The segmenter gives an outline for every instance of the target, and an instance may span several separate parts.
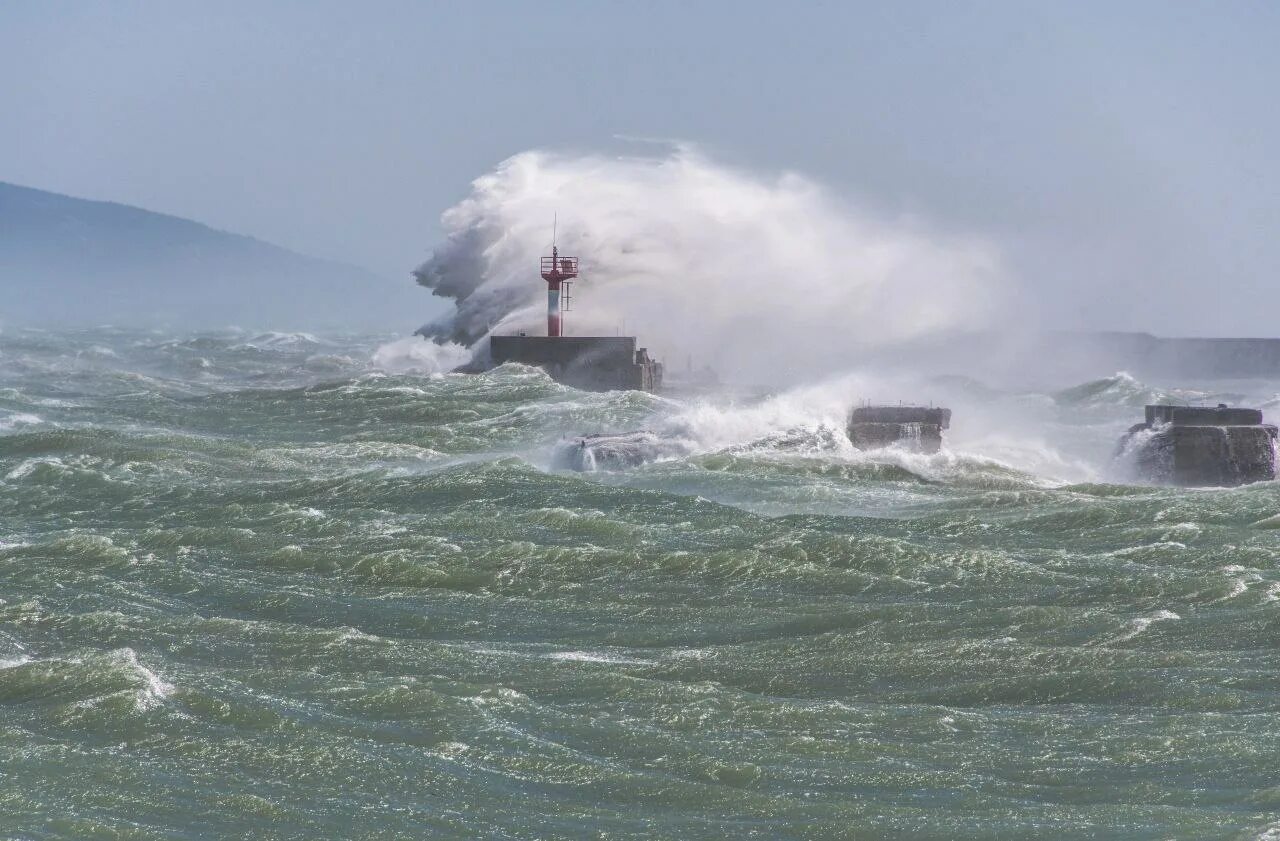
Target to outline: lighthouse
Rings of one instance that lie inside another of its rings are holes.
[[[562,305],[568,303],[570,283],[578,276],[578,257],[560,257],[557,247],[553,245],[553,254],[549,257],[541,257],[541,275],[548,285],[548,311],[547,315],[548,337],[557,338],[562,336]]]

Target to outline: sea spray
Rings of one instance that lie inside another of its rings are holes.
[[[382,345],[374,353],[372,359],[373,365],[380,370],[394,374],[416,373],[421,374],[431,374],[446,373],[468,362],[472,354],[464,347],[454,342],[437,342],[415,336],[396,340]]]
[[[861,371],[827,377],[820,381],[787,389],[754,401],[727,401],[708,398],[671,406],[671,410],[649,423],[650,428],[694,454],[748,448],[757,453],[819,451],[824,458],[854,461],[872,460],[896,463],[916,474],[944,480],[962,479],[971,470],[983,476],[994,470],[1021,474],[1029,481],[1068,483],[1095,480],[1107,451],[1094,443],[1093,432],[1083,440],[1074,424],[1063,422],[1062,414],[1044,395],[1029,395],[981,387],[975,392],[970,381],[958,384],[906,376],[887,376]],[[845,434],[850,410],[858,400],[891,400],[901,394],[924,394],[955,409],[953,424],[941,456],[913,455],[894,447],[868,456],[855,451]],[[1113,438],[1112,425],[1102,435]]]
[[[764,176],[725,166],[686,146],[661,157],[576,156],[537,151],[517,154],[474,182],[472,194],[442,216],[448,239],[415,273],[421,283],[456,304],[455,312],[423,328],[424,335],[473,347],[490,331],[538,330],[544,292],[536,274],[537,257],[550,249],[555,216],[561,251],[579,255],[583,273],[569,325],[579,335],[635,334],[663,359],[690,358],[745,381],[794,381],[854,367],[868,348],[950,330],[986,326],[1000,311],[1004,282],[998,248],[982,238],[934,231],[916,219],[885,219],[839,198],[811,180],[793,173]]]

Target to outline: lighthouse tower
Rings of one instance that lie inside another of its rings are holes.
[[[558,248],[553,245],[553,256],[541,258],[541,275],[548,285],[548,336],[554,338],[562,337],[562,303],[567,302],[569,285],[578,275],[578,257],[561,257],[558,253]]]

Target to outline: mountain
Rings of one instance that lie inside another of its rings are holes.
[[[409,278],[398,284],[361,268],[305,256],[250,237],[220,231],[189,220],[116,203],[86,200],[0,182],[0,324],[117,325],[159,324],[197,328],[221,326],[411,330],[420,319],[412,313],[430,305]]]

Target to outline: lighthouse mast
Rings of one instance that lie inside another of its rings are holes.
[[[541,258],[541,275],[548,285],[548,337],[562,337],[561,292],[563,287],[567,296],[568,284],[578,276],[578,257],[560,257],[558,249],[553,243],[553,256]]]

